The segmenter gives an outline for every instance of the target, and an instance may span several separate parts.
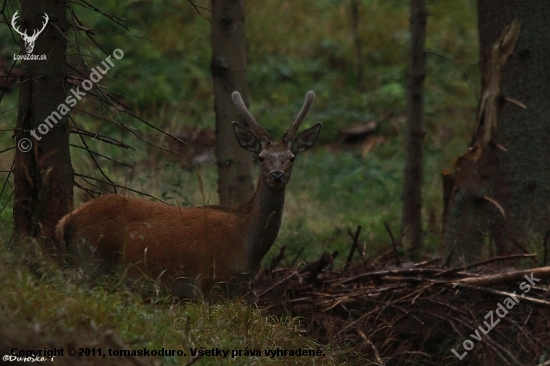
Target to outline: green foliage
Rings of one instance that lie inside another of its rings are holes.
[[[365,159],[346,152],[332,153],[325,150],[318,150],[317,153],[299,157],[298,166],[293,175],[292,187],[286,208],[289,216],[302,216],[298,221],[288,220],[286,225],[281,230],[279,243],[284,243],[288,240],[297,241],[296,237],[309,238],[312,243],[306,246],[302,258],[309,258],[313,255],[319,255],[319,250],[328,251],[337,250],[344,254],[349,248],[350,239],[347,231],[359,225],[363,226],[363,239],[367,238],[369,251],[375,252],[388,243],[388,237],[383,225],[386,221],[395,227],[396,221],[395,213],[399,213],[400,205],[399,195],[402,178],[401,160],[395,154],[391,160],[381,159],[371,154]],[[300,248],[290,246],[289,254],[294,255]],[[323,202],[322,207],[316,207],[315,202]]]
[[[312,365],[317,364],[338,365],[336,354],[328,347],[323,347],[313,340],[299,335],[301,326],[298,319],[264,316],[257,310],[238,301],[209,306],[205,303],[175,303],[169,298],[155,297],[151,302],[144,302],[139,296],[128,291],[113,292],[101,288],[90,290],[73,282],[55,268],[46,269],[43,278],[38,279],[14,264],[13,259],[4,253],[0,258],[0,286],[3,290],[0,299],[0,323],[7,321],[47,328],[48,332],[61,332],[71,329],[97,331],[101,334],[113,329],[126,342],[134,341],[127,349],[173,349],[186,351],[187,357],[163,357],[163,365],[183,365],[191,359],[190,348],[210,349],[214,348],[242,350],[298,349],[321,349],[326,356],[321,358],[315,357],[277,357],[273,359],[263,357],[239,357],[223,359],[204,356],[196,365],[224,364],[241,365],[262,365],[268,362],[277,365]],[[60,347],[56,340],[51,339],[52,346]]]

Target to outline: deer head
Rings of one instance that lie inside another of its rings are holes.
[[[264,179],[268,186],[273,189],[280,189],[286,186],[289,180],[295,158],[297,154],[309,150],[315,143],[321,130],[322,124],[318,123],[312,127],[305,130],[295,138],[295,136],[301,124],[305,118],[314,99],[315,95],[313,91],[307,91],[305,101],[295,120],[283,135],[281,142],[274,142],[267,133],[256,121],[245,105],[239,92],[236,91],[232,93],[232,98],[237,108],[248,123],[248,129],[233,121],[233,127],[235,135],[240,146],[244,149],[256,154],[261,166],[261,178]]]
[[[16,20],[18,16],[18,10],[13,15],[11,24],[13,28],[17,33],[21,35],[22,38],[25,43],[25,47],[28,54],[32,53],[34,48],[36,39],[42,32],[45,28],[49,19],[48,14],[44,13],[45,22],[44,20],[42,27],[39,31],[34,29],[32,36],[27,35],[27,31],[21,32],[18,28],[16,24]]]

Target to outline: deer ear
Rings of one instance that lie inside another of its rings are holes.
[[[314,146],[319,135],[322,127],[322,123],[317,123],[312,127],[303,131],[303,132],[299,134],[297,138],[292,142],[292,152],[295,154],[307,151]]]
[[[243,127],[236,122],[232,122],[233,128],[237,141],[241,147],[245,150],[255,153],[259,153],[261,147],[260,143],[258,139],[254,133],[248,129]]]

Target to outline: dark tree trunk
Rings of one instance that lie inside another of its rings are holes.
[[[30,151],[24,152],[18,149],[15,155],[14,178],[15,185],[14,214],[15,246],[19,247],[27,242],[42,243],[44,248],[50,252],[56,248],[52,238],[55,226],[62,217],[73,208],[73,173],[70,160],[68,118],[60,113],[61,118],[56,124],[50,119],[51,128],[45,121],[53,112],[59,112],[58,106],[64,103],[67,91],[65,80],[67,64],[66,55],[66,40],[59,30],[64,32],[68,29],[65,2],[50,0],[23,0],[18,25],[22,31],[27,30],[29,35],[41,28],[44,21],[44,12],[49,16],[49,23],[36,40],[33,55],[47,55],[47,61],[31,60],[21,62],[22,69],[19,90],[19,104],[15,137],[20,148],[24,148],[32,144]],[[22,40],[22,54],[27,54]]]
[[[231,207],[242,206],[250,199],[254,191],[252,172],[253,157],[239,146],[235,138],[231,122],[236,121],[245,126],[247,125],[243,117],[239,115],[231,99],[231,93],[238,90],[246,103],[249,98],[247,85],[244,10],[244,0],[212,0],[211,35],[212,53],[211,70],[214,86],[217,143],[216,148],[216,154],[218,165],[218,192],[221,205]]]
[[[547,140],[550,135],[550,72],[550,8],[545,0],[522,1],[518,0],[478,0],[478,21],[483,82],[476,128],[469,151],[458,160],[454,186],[449,200],[444,229],[444,239],[449,251],[457,252],[464,262],[470,262],[493,252],[500,255],[508,254],[520,250],[514,241],[525,247],[535,244],[540,246],[550,226],[548,219],[550,215],[550,145]],[[500,65],[490,56],[492,50],[503,55],[510,49],[511,56]],[[509,49],[516,32],[519,38],[514,48]],[[498,37],[505,29],[510,35]],[[521,23],[521,33],[518,23],[512,23],[515,18]],[[496,41],[501,47],[493,47]],[[490,243],[494,247],[489,247],[484,243]]]
[[[407,154],[404,172],[402,227],[402,240],[404,247],[408,249],[413,260],[417,259],[421,256],[422,240],[422,183],[423,165],[424,113],[424,82],[426,74],[424,46],[425,48],[427,15],[424,0],[410,0],[410,29],[411,47],[407,79],[408,83],[407,94]]]

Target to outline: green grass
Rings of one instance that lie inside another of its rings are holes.
[[[0,299],[0,323],[9,321],[13,324],[23,323],[45,328],[50,332],[61,332],[77,328],[81,331],[93,330],[101,334],[112,330],[126,342],[131,342],[129,349],[163,349],[185,350],[187,357],[163,357],[163,365],[183,365],[191,359],[190,348],[210,349],[215,348],[234,350],[261,350],[262,357],[237,356],[232,359],[231,352],[227,359],[203,357],[196,365],[226,364],[239,365],[262,365],[266,363],[277,365],[312,365],[317,364],[338,365],[336,352],[302,335],[299,319],[294,318],[266,316],[261,314],[259,310],[236,301],[213,305],[202,303],[174,303],[169,298],[157,297],[146,303],[136,294],[126,291],[115,292],[100,288],[93,290],[78,285],[55,269],[48,269],[40,280],[14,264],[12,258],[4,253],[1,257],[0,284],[2,295]],[[321,349],[325,357],[266,357],[264,351],[278,348],[283,349]],[[52,346],[62,347],[52,338]]]

